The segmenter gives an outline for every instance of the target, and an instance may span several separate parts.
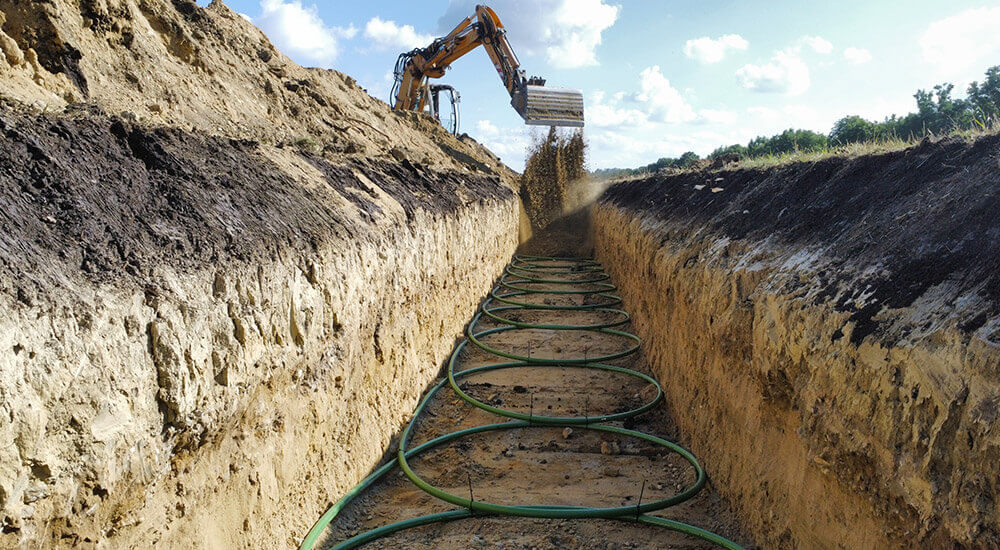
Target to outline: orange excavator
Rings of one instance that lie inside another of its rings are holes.
[[[511,104],[528,125],[583,127],[584,123],[582,91],[545,86],[545,80],[534,76],[527,78],[506,36],[506,31],[495,12],[485,5],[478,5],[474,16],[467,17],[446,36],[435,39],[429,46],[401,54],[397,61],[394,72],[395,80],[391,96],[392,107],[396,110],[428,111],[453,133],[458,133],[459,117],[459,94],[450,86],[430,83],[430,79],[442,78],[451,63],[480,46],[484,47],[511,97]],[[442,99],[451,105],[450,113],[442,113]]]

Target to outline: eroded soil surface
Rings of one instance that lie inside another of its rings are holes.
[[[654,500],[676,494],[695,481],[694,470],[681,457],[641,440],[588,430],[584,428],[535,427],[478,434],[426,452],[409,461],[415,472],[434,486],[465,497],[471,491],[475,500],[503,504],[549,504],[600,507],[628,506]],[[368,544],[366,548],[504,549],[539,548],[712,548],[707,542],[661,528],[616,520],[554,520],[505,517],[480,517],[412,529]],[[657,395],[654,386],[632,376],[588,369],[538,366],[492,371],[457,379],[465,392],[490,405],[529,414],[556,416],[593,416],[635,409]],[[331,526],[322,548],[328,548],[357,534],[392,522],[456,508],[416,488],[398,468],[347,507]],[[487,345],[534,358],[596,357],[627,349],[633,342],[623,337],[592,332],[529,329],[503,332],[483,337]],[[469,405],[447,387],[436,395],[418,421],[410,448],[444,434],[505,419]],[[653,514],[693,524],[744,544],[751,542],[737,527],[732,513],[710,482],[694,499]],[[616,314],[605,312],[522,310],[513,315],[522,322],[581,325],[607,321]],[[674,423],[660,404],[641,416],[611,423],[676,441],[680,438]],[[467,344],[458,357],[456,371],[508,361]],[[561,305],[591,303],[599,297],[543,294],[523,298],[529,302]],[[648,373],[641,353],[607,362]],[[485,320],[476,325],[476,331],[501,326]],[[386,458],[395,460],[395,445]],[[554,289],[556,285],[535,285],[539,288]]]

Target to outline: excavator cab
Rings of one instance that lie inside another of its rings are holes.
[[[439,84],[432,84],[428,86],[428,91],[430,95],[430,101],[428,102],[432,116],[449,132],[458,136],[460,124],[460,116],[458,104],[460,103],[460,94],[455,88],[449,85]]]

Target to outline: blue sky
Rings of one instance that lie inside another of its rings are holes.
[[[590,168],[634,167],[691,150],[703,156],[722,144],[743,143],[758,135],[770,135],[792,126],[827,133],[837,119],[852,113],[876,119],[915,110],[914,90],[947,81],[962,92],[990,66],[1000,64],[1000,2],[932,0],[842,0],[835,2],[706,0],[699,2],[624,0],[494,0],[488,4],[496,10],[527,73],[545,77],[550,85],[583,89],[585,95]],[[474,12],[475,0],[332,2],[305,0],[230,0],[226,3],[262,28],[280,50],[302,65],[335,68],[352,76],[375,97],[387,101],[393,64],[399,52],[425,45]],[[462,91],[462,130],[484,143],[515,169],[521,170],[532,132],[509,105],[509,98],[482,48],[455,63],[443,81]]]

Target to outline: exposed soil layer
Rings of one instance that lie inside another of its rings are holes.
[[[19,296],[29,305],[39,283],[54,283],[64,272],[76,270],[98,283],[129,278],[131,283],[147,281],[153,269],[166,263],[180,269],[194,269],[224,258],[251,261],[275,246],[306,249],[328,236],[363,238],[371,230],[342,209],[340,201],[347,199],[368,223],[387,217],[377,200],[383,192],[400,205],[410,221],[419,209],[437,215],[451,215],[468,204],[483,200],[510,200],[514,194],[494,177],[431,171],[416,163],[375,161],[336,165],[310,152],[289,146],[283,153],[316,169],[327,189],[296,186],[293,175],[284,172],[261,143],[201,135],[173,128],[146,128],[118,119],[92,119],[21,114],[8,110],[0,113],[0,130],[5,138],[0,144],[0,200],[5,204],[0,263],[7,272],[2,290]],[[33,273],[31,280],[16,280],[19,273]],[[336,201],[316,199],[335,196],[344,197]]]
[[[687,443],[700,455],[745,524],[768,547],[1000,546],[1000,437],[995,429],[1000,392],[1000,181],[997,165],[1000,136],[987,136],[971,144],[951,139],[882,155],[761,169],[682,174],[614,185],[594,209],[595,253],[618,281],[652,368],[666,381],[667,402]]]
[[[981,311],[963,311],[962,331],[974,333],[1000,314],[1000,187],[1000,135],[992,135],[972,143],[956,138],[933,143],[929,140],[906,150],[858,158],[831,158],[808,164],[793,164],[773,169],[747,169],[706,173],[695,172],[618,184],[605,194],[605,201],[635,211],[668,217],[730,239],[754,241],[772,240],[794,246],[821,249],[824,257],[843,259],[841,267],[816,274],[826,291],[815,296],[817,304],[834,302],[837,311],[850,311],[855,325],[849,339],[856,345],[869,336],[906,337],[902,328],[878,317],[881,312],[909,307],[935,287],[950,286],[953,299],[970,292],[980,296]],[[865,273],[851,271],[859,266]],[[854,290],[844,294],[843,286]]]
[[[42,115],[5,104],[0,114],[0,299],[0,547],[174,546],[270,548],[292,543],[323,510],[325,495],[350,488],[378,459],[422,388],[433,378],[466,319],[517,244],[518,199],[497,173],[431,168],[401,156],[399,160],[334,158],[294,146],[276,146],[174,128],[154,127],[92,113]]]
[[[537,427],[478,434],[423,453],[408,462],[430,484],[463,497],[471,490],[475,500],[500,504],[548,504],[605,507],[634,505],[675,495],[695,480],[693,468],[679,456],[640,440],[576,428]],[[541,549],[714,548],[704,541],[660,528],[623,521],[603,520],[548,520],[524,518],[482,517],[408,530],[371,543],[364,548],[493,549]],[[538,366],[482,373],[459,379],[463,391],[489,405],[528,414],[555,416],[594,416],[636,409],[655,395],[655,386],[627,375],[579,368]],[[328,532],[325,548],[377,526],[455,508],[418,489],[399,471],[382,480],[342,512]],[[483,337],[486,345],[537,358],[593,357],[626,350],[632,342],[619,336],[584,331],[516,330]],[[434,397],[420,419],[409,448],[436,437],[466,428],[500,422],[503,418],[468,405],[447,387]],[[745,544],[750,540],[739,530],[726,503],[711,483],[694,499],[655,514],[693,524]],[[604,312],[535,310],[516,313],[516,321],[531,323],[582,325],[615,320],[618,315]],[[643,415],[625,420],[623,426],[672,440],[678,437],[676,426],[662,405]],[[507,360],[468,344],[458,356],[456,372]],[[543,294],[519,298],[529,302],[550,305],[578,305],[602,298]],[[634,355],[609,362],[645,372],[643,357]],[[536,290],[579,290],[591,287],[581,285],[533,285]],[[476,324],[477,332],[500,326],[487,320]]]

